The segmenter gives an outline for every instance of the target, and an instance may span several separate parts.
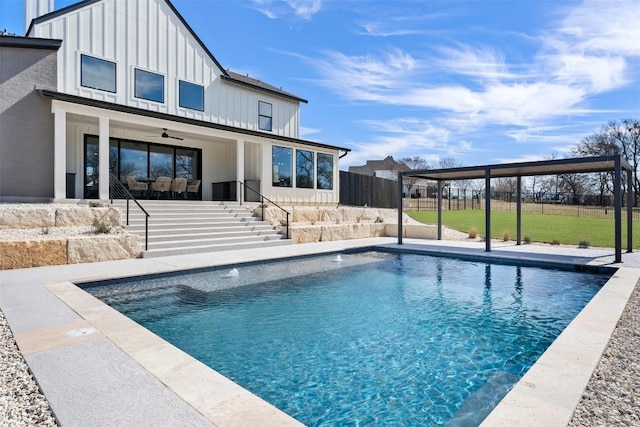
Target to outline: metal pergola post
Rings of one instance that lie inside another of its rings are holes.
[[[633,184],[633,175],[631,171],[627,170],[627,253],[632,253],[633,249],[633,207],[634,203]]]
[[[397,232],[398,244],[401,245],[403,244],[402,240],[403,238],[402,233],[403,235],[403,205],[402,188],[403,174],[400,172],[398,172],[397,196],[398,216],[398,222],[397,226],[398,228]]]
[[[516,244],[521,246],[521,225],[522,203],[522,183],[521,177],[519,174],[517,177],[517,215],[516,228],[517,228],[516,235],[517,233]]]
[[[437,227],[438,225],[437,234],[437,240],[442,240],[442,181],[438,180],[437,183],[437,187],[438,195],[437,199],[438,203],[437,210]]]
[[[614,186],[614,214],[615,244],[615,262],[618,263],[622,262],[621,250],[622,242],[622,218],[621,211],[622,207],[621,186],[621,157],[617,156],[615,159]]]
[[[490,253],[491,249],[491,171],[490,167],[486,167],[485,172],[485,231],[485,251]]]

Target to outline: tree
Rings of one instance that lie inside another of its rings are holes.
[[[412,157],[414,158],[409,157],[401,158],[398,162],[407,166],[410,170],[429,169],[428,162],[424,159],[418,156]],[[403,179],[403,183],[407,188],[408,193],[410,194],[413,187],[419,179],[415,177],[409,177],[405,176]]]
[[[624,119],[619,122],[613,121],[610,122],[592,135],[586,137],[579,143],[573,151],[577,155],[596,156],[622,154],[632,168],[632,183],[635,201],[635,205],[637,206],[640,193],[640,181],[638,175],[638,170],[640,167],[640,121],[632,119]],[[613,191],[612,174],[608,174],[600,174],[596,184],[601,197],[605,191]]]
[[[434,163],[433,168],[436,169],[448,169],[461,167],[464,165],[459,161],[452,156],[446,156],[444,157],[440,157],[437,162]],[[451,185],[450,181],[443,181],[442,183],[443,187],[450,187]]]

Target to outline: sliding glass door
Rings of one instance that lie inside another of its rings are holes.
[[[109,170],[127,187],[127,175],[137,180],[151,180],[161,176],[166,176],[172,179],[179,177],[187,178],[189,183],[201,178],[201,150],[188,148],[115,138],[111,138],[109,146]],[[84,199],[95,199],[99,197],[99,180],[98,136],[92,135],[86,135],[84,145]]]

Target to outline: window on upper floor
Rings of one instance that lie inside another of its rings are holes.
[[[272,146],[272,162],[273,172],[272,185],[275,187],[292,187],[292,157],[293,149],[291,148],[276,146]]]
[[[297,149],[296,152],[296,188],[314,188],[314,152],[306,150]]]
[[[331,154],[317,153],[317,189],[328,190],[333,190],[333,155]]]
[[[259,101],[259,129],[266,131],[272,131],[272,104],[263,101]]]
[[[116,63],[82,54],[81,57],[81,86],[116,93]]]
[[[179,80],[179,106],[182,107],[202,111],[204,111],[204,87],[200,85]]]
[[[164,103],[164,76],[162,75],[135,68],[134,73],[134,97]]]

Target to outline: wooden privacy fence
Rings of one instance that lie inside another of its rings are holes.
[[[340,171],[340,204],[344,205],[377,207],[378,208],[397,208],[397,181],[390,180],[376,177]]]

